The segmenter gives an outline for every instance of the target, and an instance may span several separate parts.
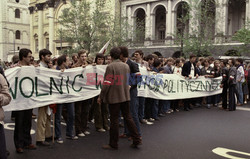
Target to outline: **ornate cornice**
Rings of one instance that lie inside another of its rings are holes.
[[[49,0],[48,2],[47,0],[48,7],[53,8],[55,7],[55,0]]]
[[[46,3],[39,3],[37,4],[36,5],[37,9],[39,10],[43,10],[44,7]]]
[[[30,12],[30,14],[34,14],[33,13],[35,9],[32,5],[31,7],[28,7],[28,8]]]

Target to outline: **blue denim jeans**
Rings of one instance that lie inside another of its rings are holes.
[[[242,82],[237,82],[236,84],[237,90],[237,94],[238,102],[239,104],[243,104],[243,93],[242,86]]]
[[[141,133],[139,119],[138,114],[139,104],[137,94],[137,88],[133,88],[135,89],[130,89],[130,99],[131,97],[130,104],[130,112],[132,116],[134,122],[138,131],[140,137],[141,135]],[[124,119],[124,134],[127,134],[128,136],[130,135],[125,121]]]
[[[138,97],[139,105],[138,112],[139,120],[142,120],[144,117],[144,112],[145,102],[145,98],[143,97]]]
[[[167,112],[170,108],[171,104],[171,101],[167,100],[159,100],[159,113],[163,113],[163,114]]]
[[[64,103],[62,104],[57,104],[57,110],[55,116],[55,136],[56,138],[60,138],[62,137],[61,134],[61,118],[63,106],[65,106],[67,110],[67,115],[68,115],[66,123],[67,124],[66,129],[66,136],[74,136],[73,133],[74,117],[74,103]]]

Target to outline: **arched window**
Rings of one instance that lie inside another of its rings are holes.
[[[18,29],[15,34],[16,38],[17,39],[21,39],[20,31]]]
[[[16,0],[16,3],[19,3],[19,0]]]
[[[15,11],[15,18],[20,18],[20,11],[21,10],[17,9]]]

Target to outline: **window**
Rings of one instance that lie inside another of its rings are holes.
[[[160,40],[164,40],[165,38],[165,31],[160,31]]]
[[[16,0],[16,3],[19,3],[19,0]]]
[[[35,39],[35,51],[38,52],[38,39]]]
[[[15,18],[20,18],[20,11],[21,10],[17,9],[15,11]]]
[[[20,31],[18,29],[15,34],[16,38],[17,39],[21,39]]]

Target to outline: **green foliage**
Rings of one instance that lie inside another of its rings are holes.
[[[232,49],[233,50],[228,50],[225,54],[225,56],[241,56],[240,52],[236,50]]]
[[[236,32],[236,34],[234,34],[233,39],[233,40],[238,41],[245,44],[250,44],[250,29],[244,28],[241,29]]]
[[[71,0],[72,7],[64,9],[62,14],[59,18],[59,22],[61,26],[61,32],[60,29],[58,33],[62,38],[64,42],[68,42],[73,46],[64,51],[70,54],[77,51],[81,49],[85,49],[89,51],[90,55],[93,56],[98,52],[109,39],[111,39],[111,46],[118,45],[124,42],[123,37],[123,33],[120,33],[124,30],[120,26],[121,20],[118,18],[111,15],[110,10],[107,5],[108,4],[107,0],[106,1],[100,0],[91,1],[87,0]]]

